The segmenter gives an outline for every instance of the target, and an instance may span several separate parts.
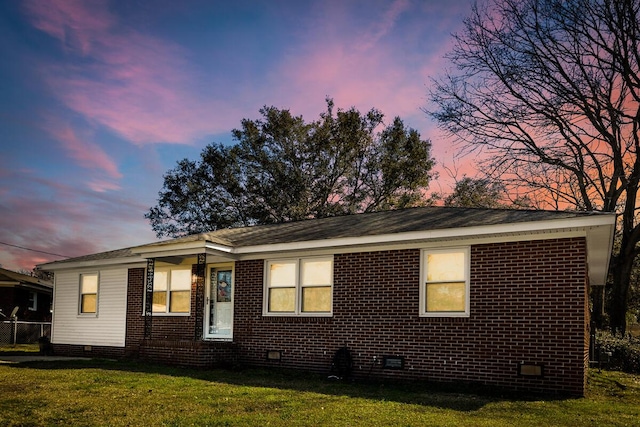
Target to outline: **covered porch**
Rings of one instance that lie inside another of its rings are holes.
[[[132,249],[132,252],[147,260],[144,272],[130,274],[129,282],[130,294],[142,295],[142,316],[137,328],[129,328],[128,353],[132,356],[163,363],[203,367],[235,364],[237,360],[236,347],[233,341],[233,331],[235,283],[235,259],[230,249],[217,245],[213,248],[211,242],[199,240],[191,242],[174,244],[153,244]],[[130,295],[137,303],[129,304],[129,311],[140,313],[140,298]]]

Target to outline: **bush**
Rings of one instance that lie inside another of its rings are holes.
[[[596,354],[599,350],[603,362],[609,360],[606,365],[609,369],[618,370],[630,373],[640,374],[640,339],[632,337],[631,335],[621,336],[616,336],[608,332],[602,331],[598,331],[596,335]],[[610,356],[606,355],[610,352]]]

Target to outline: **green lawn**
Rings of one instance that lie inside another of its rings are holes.
[[[290,372],[254,370],[233,371],[180,369],[126,362],[94,361],[68,361],[64,362],[41,362],[18,365],[0,365],[0,426],[96,426],[100,425],[117,426],[223,426],[227,425],[250,426],[437,426],[625,426],[640,425],[640,377],[621,373],[594,370],[590,373],[588,395],[582,399],[552,399],[515,397],[509,393],[470,392],[424,384],[392,385],[332,382],[321,377]]]
[[[13,345],[7,344],[0,344],[0,355],[9,355],[13,354],[18,355],[31,355],[39,352],[39,344],[17,344]]]

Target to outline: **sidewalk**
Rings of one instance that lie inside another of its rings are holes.
[[[91,358],[83,357],[54,356],[49,356],[36,354],[32,355],[9,355],[5,356],[0,353],[0,364],[16,364],[29,362],[48,361],[58,361],[81,360],[91,360]]]

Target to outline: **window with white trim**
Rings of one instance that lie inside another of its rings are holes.
[[[468,247],[447,249],[427,250],[422,250],[422,282],[420,290],[420,315],[435,317],[469,317],[469,276],[470,264],[469,257],[470,251]]]
[[[99,284],[98,275],[96,272],[91,274],[80,274],[80,290],[79,313],[82,314],[97,314],[98,292]]]
[[[304,316],[323,315],[332,315],[333,257],[311,257],[309,258],[302,258],[278,260],[270,260],[266,262],[264,302],[264,313],[270,315],[300,315]]]
[[[154,270],[152,312],[155,314],[189,313],[191,306],[191,295],[192,275],[191,266],[178,268],[163,268]]]

